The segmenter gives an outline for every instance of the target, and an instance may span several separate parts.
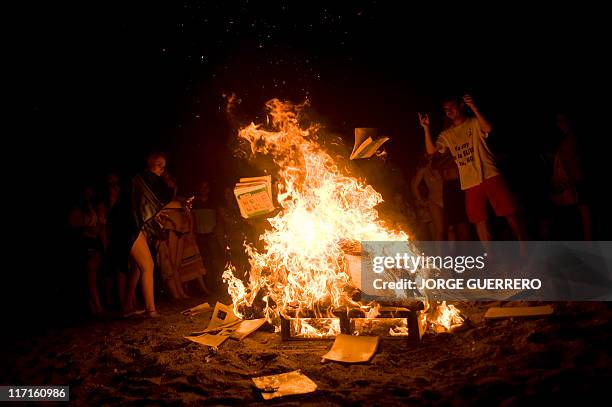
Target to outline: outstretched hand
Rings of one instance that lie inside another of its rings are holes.
[[[428,114],[426,114],[418,113],[419,121],[420,124],[424,129],[429,128],[430,124],[430,122]]]

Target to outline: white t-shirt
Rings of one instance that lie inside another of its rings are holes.
[[[476,118],[468,118],[464,123],[444,131],[439,136],[436,142],[436,146],[440,152],[444,152],[448,148],[453,156],[458,167],[460,176],[461,188],[464,190],[478,185],[482,183],[484,179],[489,179],[499,174],[494,157],[487,145],[486,140],[488,134],[482,131]]]

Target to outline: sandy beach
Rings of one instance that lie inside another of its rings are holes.
[[[469,321],[460,331],[450,334],[428,334],[417,346],[399,339],[384,339],[371,363],[348,365],[331,362],[321,363],[321,356],[332,346],[332,341],[281,341],[280,334],[265,326],[242,341],[228,340],[217,350],[190,342],[183,337],[207,325],[211,312],[189,317],[180,314],[183,309],[198,304],[198,299],[176,304],[161,304],[159,319],[132,318],[125,320],[92,321],[75,326],[51,331],[6,347],[1,382],[5,384],[26,384],[69,385],[71,402],[77,405],[129,404],[134,405],[241,405],[248,404],[319,405],[391,405],[400,403],[435,405],[514,405],[541,402],[547,404],[577,402],[599,405],[612,378],[610,354],[612,339],[612,308],[604,303],[588,303],[554,304],[555,315],[542,319],[485,321],[483,315],[487,308],[501,303],[457,304]],[[318,384],[317,391],[307,395],[287,397],[264,402],[251,381],[252,377],[287,372],[298,369]],[[521,303],[508,303],[503,306],[515,306]]]

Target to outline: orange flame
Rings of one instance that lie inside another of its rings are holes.
[[[300,112],[308,103],[297,105],[273,99],[266,103],[269,119],[269,127],[251,124],[239,130],[239,138],[247,143],[251,155],[269,155],[279,168],[277,201],[280,206],[279,214],[267,220],[271,227],[261,235],[263,251],[246,244],[250,265],[249,281],[244,282],[234,276],[234,267],[228,267],[223,275],[234,304],[235,313],[241,316],[241,310],[252,306],[259,294],[265,303],[265,314],[268,319],[277,322],[279,317],[334,317],[333,310],[342,306],[360,307],[349,297],[353,284],[344,255],[347,247],[359,247],[359,241],[408,241],[407,232],[387,230],[374,207],[382,201],[382,196],[370,186],[355,178],[344,174],[330,155],[322,149],[318,141],[319,125],[312,125],[303,129],[300,124]]]
[[[460,315],[460,311],[453,304],[447,305],[445,300],[441,302],[434,311],[429,321],[432,330],[437,333],[446,332],[450,332],[463,324],[464,318]]]
[[[290,320],[290,329],[293,337],[310,338],[332,338],[341,333],[339,318],[317,318],[313,319],[307,318],[298,318]]]

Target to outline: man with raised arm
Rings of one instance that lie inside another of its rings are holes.
[[[484,242],[490,241],[492,237],[487,220],[487,200],[491,205],[497,216],[502,216],[506,218],[511,229],[517,240],[524,241],[525,235],[516,215],[517,209],[516,203],[512,194],[496,165],[494,157],[487,144],[486,140],[493,127],[479,110],[470,95],[466,95],[461,99],[448,99],[443,102],[443,107],[445,114],[452,123],[450,127],[442,131],[434,144],[430,130],[430,121],[428,115],[419,113],[419,120],[425,134],[425,145],[428,154],[450,150],[459,169],[461,189],[465,191],[466,209],[468,218],[475,226],[480,240]],[[473,113],[474,117],[467,116],[465,110],[466,105]],[[525,245],[521,243],[521,254],[525,254]]]

